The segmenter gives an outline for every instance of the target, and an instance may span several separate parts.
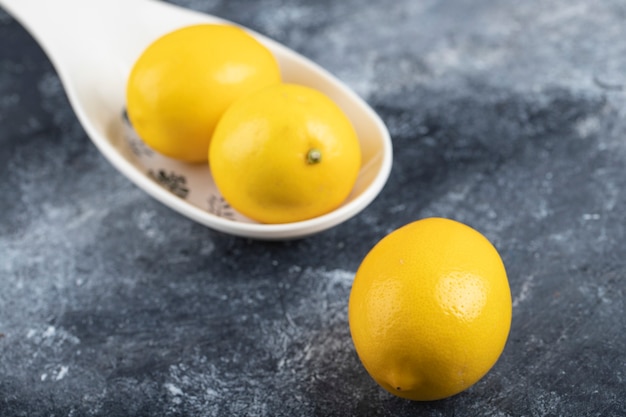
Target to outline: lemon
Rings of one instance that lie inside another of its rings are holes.
[[[237,99],[261,88],[280,81],[280,71],[277,61],[269,50],[242,29],[231,25],[213,24],[201,24],[184,27],[168,33],[157,39],[146,48],[133,65],[127,83],[126,95],[128,116],[135,130],[146,144],[160,153],[170,157],[189,162],[206,162],[208,146],[215,126],[225,109]]]
[[[491,369],[502,353],[509,333],[512,313],[511,295],[504,265],[496,249],[481,233],[457,221],[440,218],[428,218],[411,223],[392,232],[375,245],[362,262],[357,271],[349,299],[349,325],[356,351],[366,370],[377,383],[392,394],[412,400],[437,400],[457,394],[477,382]]]
[[[359,172],[361,160],[360,144],[351,122],[341,109],[326,95],[312,88],[294,84],[281,83],[272,85],[237,101],[225,112],[215,130],[209,149],[209,165],[216,184],[226,201],[235,209],[254,220],[264,223],[287,223],[309,219],[326,213],[340,206],[351,192]]]

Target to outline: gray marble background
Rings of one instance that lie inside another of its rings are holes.
[[[333,229],[302,240],[268,243],[227,236],[191,222],[150,198],[113,169],[95,149],[76,119],[53,68],[28,34],[2,10],[0,17],[0,416],[626,416],[626,321],[624,317],[626,279],[626,4],[623,0],[474,1],[393,1],[175,0],[177,4],[233,20],[276,39],[329,69],[375,108],[391,131],[395,152],[393,172],[380,197],[360,215]],[[508,270],[514,306],[510,338],[501,359],[485,378],[464,393],[438,402],[420,403],[397,399],[378,388],[360,364],[352,346],[347,323],[347,301],[354,273],[365,253],[389,231],[427,215],[455,218],[480,230],[497,246]]]

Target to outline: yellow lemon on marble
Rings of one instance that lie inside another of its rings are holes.
[[[427,218],[410,223],[392,232],[375,245],[362,262],[357,271],[349,299],[349,325],[356,351],[366,370],[377,383],[392,394],[408,399],[425,401],[446,398],[465,390],[481,379],[494,365],[503,351],[510,329],[512,313],[511,295],[505,267],[497,250],[479,231],[457,221],[441,218]]]
[[[215,183],[226,201],[235,209],[250,218],[262,223],[288,223],[310,219],[327,213],[340,206],[349,195],[356,181],[361,163],[360,143],[353,125],[342,109],[327,96],[316,89],[294,84],[281,83],[269,86],[237,101],[224,113],[215,130],[209,149],[209,164]]]
[[[184,27],[165,34],[150,44],[137,59],[133,66],[127,82],[126,98],[129,120],[139,136],[147,145],[163,155],[189,162],[206,162],[208,146],[216,124],[222,114],[234,101],[263,87],[280,81],[280,70],[276,59],[267,48],[242,29],[233,25],[217,24],[199,24]]]

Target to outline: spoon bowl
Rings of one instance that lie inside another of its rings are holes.
[[[58,73],[74,112],[91,140],[110,163],[137,186],[159,201],[185,216],[215,230],[243,237],[272,240],[299,238],[326,230],[354,216],[371,203],[381,191],[389,176],[392,162],[392,148],[388,130],[374,111],[349,88],[327,71],[301,55],[256,32],[243,28],[268,48],[278,60],[284,81],[308,86],[323,92],[336,102],[351,120],[357,132],[362,150],[362,164],[357,181],[350,196],[339,208],[327,214],[305,221],[281,224],[259,224],[239,214],[226,203],[215,186],[208,166],[187,164],[167,158],[149,149],[135,133],[125,116],[125,86],[130,69],[143,50],[156,38],[177,28],[200,23],[236,24],[223,19],[154,0],[54,0],[0,0],[0,5],[25,27],[46,53]]]

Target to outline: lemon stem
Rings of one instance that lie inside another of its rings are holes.
[[[320,162],[322,157],[321,151],[317,148],[313,148],[308,151],[306,158],[308,164],[316,164]]]

